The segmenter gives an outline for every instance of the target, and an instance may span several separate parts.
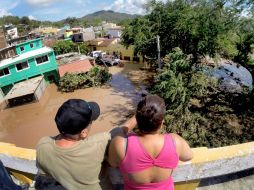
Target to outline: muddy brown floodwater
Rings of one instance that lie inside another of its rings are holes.
[[[125,120],[126,115],[133,111],[136,105],[137,101],[141,98],[140,94],[141,90],[145,89],[144,85],[147,77],[147,74],[139,69],[144,66],[141,64],[134,64],[125,64],[124,68],[116,67],[111,67],[110,71],[113,75],[112,81],[109,84],[102,87],[77,90],[72,93],[63,93],[59,92],[54,84],[49,85],[46,89],[44,94],[39,102],[32,103],[16,107],[5,109],[0,111],[0,141],[14,144],[21,147],[31,148],[35,148],[37,142],[41,137],[49,135],[55,135],[58,133],[54,121],[54,117],[57,110],[63,102],[71,98],[78,98],[90,101],[96,101],[100,105],[101,111],[101,116],[92,124],[91,134],[109,130],[116,126]]]

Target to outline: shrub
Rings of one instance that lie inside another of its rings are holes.
[[[247,92],[240,94],[231,94],[218,90],[217,85],[217,81],[213,79],[203,72],[199,71],[195,68],[192,68],[190,62],[180,49],[176,48],[173,52],[168,55],[164,60],[165,64],[162,70],[158,74],[153,85],[151,92],[160,96],[166,101],[166,110],[167,108],[164,125],[165,125],[164,130],[167,132],[177,133],[187,140],[192,147],[204,146],[211,147],[216,147],[235,144],[249,141],[253,141],[254,137],[253,128],[254,121],[252,116],[254,108],[250,96]]]
[[[58,89],[62,92],[72,92],[77,89],[81,89],[89,87],[99,86],[104,84],[111,79],[111,75],[112,76],[107,69],[103,67],[95,66],[87,72],[77,73],[67,73],[62,77],[61,78],[58,85]]]

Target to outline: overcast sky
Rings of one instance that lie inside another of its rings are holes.
[[[112,10],[118,12],[128,13],[133,14],[144,14],[143,4],[149,0],[103,0],[105,1],[99,0],[0,0],[0,17],[5,15],[24,16],[29,16],[30,19],[45,20],[55,21],[63,19],[69,17],[81,17],[94,12],[102,10]]]

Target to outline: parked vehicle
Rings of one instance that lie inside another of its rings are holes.
[[[106,55],[106,53],[101,51],[92,51],[89,55],[92,57],[96,58],[99,57],[104,57],[102,56]]]
[[[105,56],[100,57],[102,56],[97,57],[95,61],[98,65],[102,65],[103,64],[108,66],[112,66],[117,65],[120,63],[120,59],[114,56],[108,55],[103,55]]]

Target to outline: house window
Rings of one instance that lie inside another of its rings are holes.
[[[0,72],[0,77],[2,77],[6,75],[9,75],[10,73],[8,68],[3,68],[5,69],[1,69]]]
[[[130,57],[128,56],[124,56],[124,60],[130,61]]]
[[[21,52],[24,51],[24,46],[21,46],[20,49]]]
[[[133,59],[133,61],[140,62],[140,58],[136,56],[134,56]]]
[[[30,48],[33,48],[34,46],[34,44],[32,42],[30,45]]]
[[[48,58],[48,56],[46,55],[39,57],[36,58],[36,63],[38,64],[42,64],[49,61]]]
[[[16,67],[17,71],[20,71],[28,68],[28,63],[26,62],[21,62],[23,63],[16,64]]]

